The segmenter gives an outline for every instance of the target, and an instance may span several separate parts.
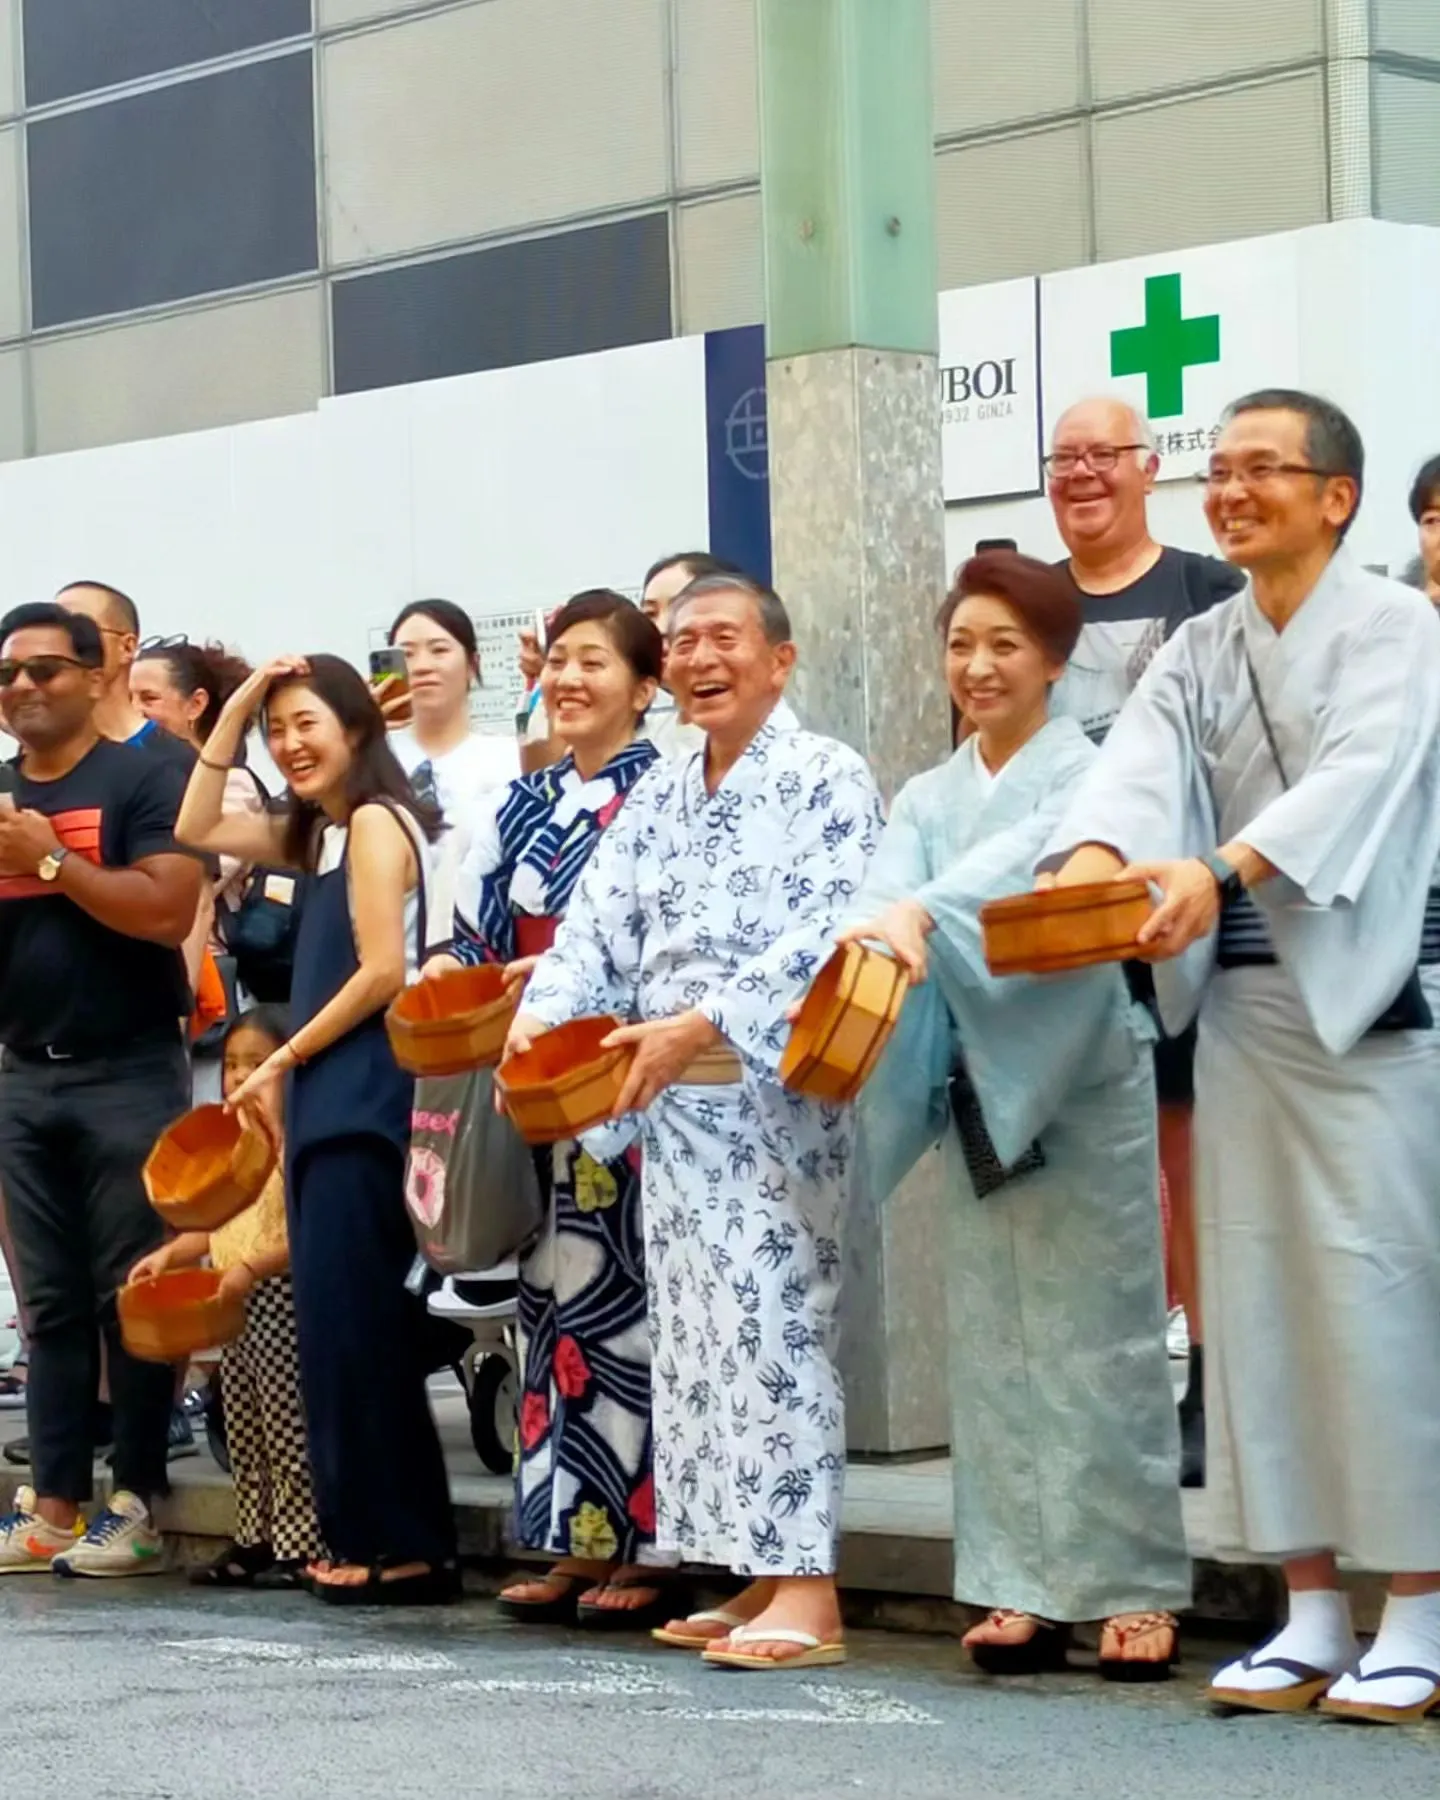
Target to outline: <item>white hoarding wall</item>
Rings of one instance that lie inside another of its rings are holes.
[[[254,658],[323,647],[362,663],[369,648],[405,601],[430,594],[451,597],[489,625],[487,648],[516,625],[584,586],[609,585],[633,592],[650,560],[667,549],[705,543],[708,536],[703,339],[696,338],[335,399],[308,415],[0,465],[0,607],[51,594],[69,579],[93,578],[119,585],[139,602],[145,632],[221,637]],[[496,705],[480,708],[486,720],[511,729],[514,696],[507,680]]]

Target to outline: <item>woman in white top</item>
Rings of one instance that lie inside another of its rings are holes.
[[[461,607],[443,598],[414,601],[401,610],[390,628],[388,642],[406,654],[407,691],[389,696],[383,686],[377,695],[391,731],[390,745],[420,798],[438,804],[448,828],[440,849],[430,913],[436,922],[451,918],[455,879],[478,819],[490,816],[496,795],[520,774],[519,751],[512,735],[489,735],[475,730],[470,719],[470,689],[481,677],[474,624]]]

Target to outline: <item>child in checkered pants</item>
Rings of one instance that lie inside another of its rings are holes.
[[[247,1323],[243,1335],[223,1351],[220,1376],[229,1451],[236,1496],[236,1537],[216,1561],[191,1577],[198,1585],[229,1587],[293,1587],[301,1585],[305,1567],[324,1553],[312,1489],[300,1385],[296,1323],[289,1264],[282,1155],[260,1198],[215,1233],[184,1233],[136,1266],[132,1281],[207,1259],[222,1275],[222,1289],[244,1297]],[[230,1028],[223,1049],[223,1092],[227,1097],[288,1038],[282,1009],[262,1006],[243,1013]]]

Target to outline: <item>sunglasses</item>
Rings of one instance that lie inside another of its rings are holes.
[[[89,666],[74,658],[56,654],[50,654],[21,659],[0,659],[0,689],[11,688],[22,673],[36,686],[46,686],[53,682],[68,668],[87,670]]]
[[[188,646],[190,640],[185,632],[175,634],[151,636],[140,641],[137,647],[136,658],[138,660],[147,654],[162,650]]]

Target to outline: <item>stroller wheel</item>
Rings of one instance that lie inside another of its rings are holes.
[[[510,1474],[513,1466],[516,1416],[516,1379],[514,1367],[509,1357],[499,1353],[490,1353],[475,1358],[468,1395],[472,1444],[480,1461],[494,1475]]]
[[[218,1378],[210,1382],[209,1393],[204,1406],[204,1425],[209,1450],[216,1463],[224,1473],[230,1474],[232,1469],[228,1446],[223,1400]]]

